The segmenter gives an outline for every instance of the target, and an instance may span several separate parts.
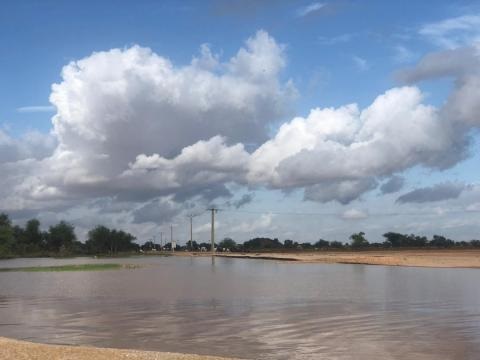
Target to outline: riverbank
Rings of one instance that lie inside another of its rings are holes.
[[[207,356],[161,352],[130,350],[103,348],[98,348],[78,346],[51,345],[34,343],[4,338],[0,337],[0,359],[5,360],[69,360],[133,360],[131,359],[140,360],[226,360],[226,358]]]
[[[480,250],[371,250],[365,251],[326,251],[304,252],[278,253],[261,252],[255,253],[216,253],[217,257],[249,258],[256,259],[262,259],[282,261],[290,261],[306,263],[325,263],[358,264],[396,266],[428,267],[441,268],[480,268]]]

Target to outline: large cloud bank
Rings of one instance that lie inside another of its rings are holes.
[[[465,47],[426,56],[416,67],[404,71],[399,75],[408,85],[390,89],[376,97],[370,105],[361,110],[357,104],[349,104],[336,108],[315,108],[305,117],[296,117],[280,126],[273,136],[268,136],[268,129],[285,118],[297,93],[291,82],[282,80],[282,71],[286,65],[285,47],[263,31],[259,31],[231,58],[224,62],[206,46],[202,46],[200,55],[184,66],[178,66],[148,49],[137,46],[96,53],[63,67],[61,83],[53,85],[50,100],[57,110],[53,120],[52,141],[30,141],[36,146],[41,146],[41,156],[34,156],[26,145],[22,151],[12,150],[0,159],[2,208],[8,211],[21,211],[25,209],[59,209],[97,198],[114,198],[120,202],[132,204],[134,222],[151,221],[156,211],[173,216],[180,210],[177,202],[195,198],[211,201],[219,197],[229,197],[228,184],[235,183],[253,188],[259,186],[284,190],[305,189],[305,199],[321,202],[336,201],[346,204],[377,187],[380,182],[414,166],[442,169],[450,167],[467,156],[470,131],[480,125],[480,65],[477,47]],[[439,108],[426,104],[424,93],[413,84],[426,78],[449,76],[455,78],[455,87],[444,106]],[[0,145],[13,149],[22,148],[0,133]]]

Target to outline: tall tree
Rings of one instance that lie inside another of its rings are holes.
[[[11,253],[14,242],[14,235],[12,225],[10,220],[7,214],[0,213],[0,257],[9,255]]]
[[[352,241],[352,247],[355,248],[359,248],[368,246],[369,244],[368,240],[365,238],[365,234],[364,232],[360,232],[351,235],[350,238]]]
[[[319,239],[314,245],[315,247],[320,248],[328,248],[330,246],[330,242],[326,240],[322,239]]]
[[[86,242],[87,250],[90,253],[108,253],[110,250],[110,231],[107,227],[98,225],[94,229],[90,230],[88,234],[88,238]]]
[[[76,240],[76,236],[74,230],[74,226],[64,221],[62,221],[58,224],[50,227],[48,232],[47,241],[47,250],[55,252],[65,252],[67,253],[72,251],[74,243]]]
[[[232,239],[227,237],[220,241],[220,243],[218,245],[219,248],[223,249],[223,248],[231,250],[235,249],[237,245],[235,241]]]
[[[40,228],[40,221],[36,219],[31,219],[26,222],[24,233],[26,242],[29,246],[30,251],[36,251],[40,250],[43,246],[43,237]]]
[[[90,253],[99,253],[112,255],[124,251],[137,251],[139,247],[138,244],[132,243],[136,238],[132,235],[121,230],[111,229],[100,225],[89,231],[86,243],[87,251]]]

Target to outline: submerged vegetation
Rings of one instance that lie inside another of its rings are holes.
[[[0,272],[55,272],[78,271],[91,271],[110,270],[114,270],[124,268],[135,268],[135,265],[125,265],[114,263],[104,263],[100,264],[76,264],[53,266],[38,266],[28,267],[6,268],[0,268]]]

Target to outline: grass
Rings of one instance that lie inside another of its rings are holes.
[[[124,268],[132,269],[138,267],[134,265],[129,265],[113,263],[105,263],[103,264],[74,264],[70,265],[50,266],[35,266],[29,267],[7,268],[0,268],[0,272],[54,272],[77,271],[93,271],[110,270],[114,270]]]

